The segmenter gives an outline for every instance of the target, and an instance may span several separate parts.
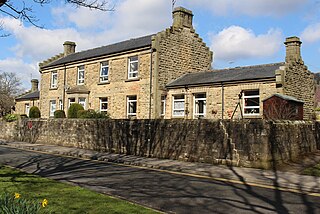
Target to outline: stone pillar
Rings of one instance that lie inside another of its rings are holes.
[[[64,56],[71,55],[69,54],[75,53],[75,51],[76,43],[70,41],[66,41],[66,43],[65,41],[63,45],[64,47]]]
[[[302,43],[298,37],[294,36],[295,37],[288,37],[284,43],[286,47],[286,60],[285,58],[286,63],[293,62],[303,62],[302,59],[300,49]]]
[[[173,27],[177,27],[180,28],[184,27],[189,28],[193,28],[192,23],[193,16],[192,11],[186,9],[182,7],[178,7],[174,9],[173,14]]]
[[[32,87],[31,88],[31,92],[34,92],[39,90],[38,87],[39,81],[36,79],[32,79],[31,82]]]

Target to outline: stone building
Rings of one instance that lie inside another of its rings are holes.
[[[27,114],[25,115],[29,116],[29,111],[31,107],[36,106],[39,108],[39,94],[40,94],[38,85],[39,83],[40,82],[36,79],[32,79],[31,82],[31,90],[15,98],[15,113],[22,114]]]
[[[52,117],[55,110],[61,109],[66,111],[71,104],[77,102],[87,108],[109,113],[111,117],[116,119],[131,118],[144,119],[163,118],[167,119],[176,118],[192,119],[199,118],[217,119],[240,118],[261,118],[263,111],[262,100],[274,94],[281,94],[293,97],[304,102],[304,119],[311,119],[314,107],[314,86],[313,75],[304,64],[300,54],[301,40],[296,37],[287,38],[285,42],[286,48],[286,58],[284,62],[262,65],[216,70],[211,70],[212,53],[193,28],[192,22],[193,16],[192,12],[182,7],[174,8],[172,26],[158,33],[80,52],[75,52],[76,43],[72,42],[64,42],[64,52],[57,55],[39,64],[41,76],[40,110],[43,117]]]
[[[309,119],[313,118],[315,89],[314,76],[306,67],[301,57],[300,50],[301,42],[298,37],[290,37],[285,40],[286,50],[286,57],[285,62],[261,65],[233,68],[218,70],[209,70],[202,72],[192,73],[186,74],[175,80],[167,84],[166,112],[164,118],[183,118],[192,119],[199,118],[220,119],[243,118],[262,118],[263,109],[262,100],[274,94],[280,94],[293,97],[304,102],[304,119]]]
[[[80,52],[75,52],[76,43],[72,42],[64,42],[64,52],[39,64],[41,76],[40,108],[43,117],[51,117],[56,109],[67,110],[70,104],[76,102],[81,104],[86,109],[93,109],[108,112],[112,118],[135,118],[144,119],[161,117],[161,97],[166,94],[166,84],[184,74],[191,71],[195,73],[210,69],[212,60],[212,53],[193,28],[192,22],[193,16],[192,12],[184,8],[180,7],[174,9],[172,26],[158,33],[114,44]]]

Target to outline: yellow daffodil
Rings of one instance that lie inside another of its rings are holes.
[[[42,207],[44,207],[48,205],[48,200],[46,199],[45,198],[42,202]]]
[[[15,193],[14,196],[15,200],[16,199],[20,198],[21,194],[17,193]]]

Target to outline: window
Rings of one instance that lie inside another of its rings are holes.
[[[63,110],[63,101],[61,100],[59,100],[59,109],[62,110]]]
[[[128,66],[128,79],[137,78],[138,76],[138,56],[132,56],[134,57],[129,57]]]
[[[83,106],[84,109],[86,109],[86,98],[80,98],[79,97],[78,102],[81,106]]]
[[[69,98],[69,106],[70,108],[71,104],[75,103],[75,98]]]
[[[128,96],[127,99],[127,115],[129,118],[133,116],[136,116],[137,110],[137,96]]]
[[[109,69],[109,65],[108,60],[107,62],[103,62],[101,63],[100,76],[100,82],[106,82],[108,81]]]
[[[108,109],[108,98],[100,98],[100,112],[105,112],[106,113]]]
[[[57,71],[52,71],[51,74],[51,88],[57,88],[58,78],[57,79],[58,76]]]
[[[243,92],[243,109],[244,115],[259,115],[260,109],[260,101],[259,90],[249,90]]]
[[[185,108],[184,110],[185,104],[184,95],[174,95],[173,98],[173,116],[184,116]]]
[[[25,104],[25,113],[28,117],[29,116],[30,106],[29,104]]]
[[[77,80],[77,84],[80,85],[84,84],[84,80],[85,80],[84,74],[85,70],[84,71],[84,66],[80,66],[78,67]]]
[[[51,100],[50,103],[50,108],[49,106],[50,111],[49,116],[52,117],[54,116],[54,112],[56,111],[56,101],[55,100]]]
[[[194,97],[194,118],[200,118],[205,117],[206,113],[206,94],[195,94]]]
[[[166,106],[166,96],[161,96],[161,116],[165,116]]]

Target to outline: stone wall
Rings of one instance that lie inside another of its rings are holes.
[[[192,27],[191,28],[182,26],[180,27],[171,27],[157,34],[154,38],[152,46],[157,50],[154,65],[153,94],[154,100],[152,105],[156,107],[154,112],[155,118],[159,118],[160,112],[161,95],[165,95],[165,85],[187,73],[205,71],[207,71],[211,69],[212,58],[213,54]]]
[[[260,120],[245,120],[239,121],[221,120],[99,120],[54,119],[27,119],[16,122],[8,123],[0,122],[1,137],[12,141],[13,139],[35,143],[52,144],[97,150],[115,153],[162,158],[211,163],[232,163],[236,165],[267,168],[275,163],[298,159],[302,155],[320,149],[320,123],[310,122],[276,122]]]
[[[292,96],[296,98],[305,102],[303,107],[304,111],[304,119],[312,119],[314,111],[315,105],[315,89],[314,76],[301,61],[299,62],[292,62],[286,63],[285,83],[284,86],[284,94],[287,95]]]

